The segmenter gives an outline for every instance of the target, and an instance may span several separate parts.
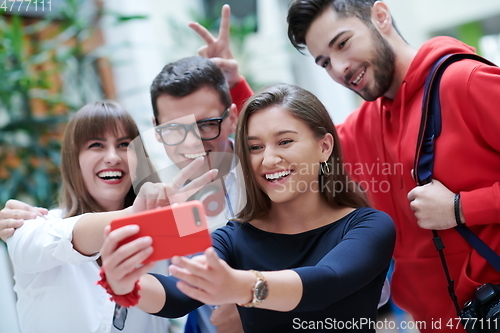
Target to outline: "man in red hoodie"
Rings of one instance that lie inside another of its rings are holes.
[[[500,157],[500,111],[500,69],[470,60],[463,60],[452,65],[445,71],[440,88],[442,111],[442,134],[437,140],[433,182],[418,188],[412,176],[421,111],[424,82],[433,64],[444,55],[452,53],[474,53],[474,49],[457,40],[447,37],[434,37],[417,50],[410,46],[397,31],[387,5],[383,2],[371,0],[296,0],[291,5],[288,15],[288,35],[293,45],[299,50],[307,47],[317,64],[325,68],[333,80],[357,93],[366,101],[338,127],[346,165],[354,179],[366,189],[374,207],[390,214],[396,223],[397,241],[394,255],[395,269],[392,279],[392,292],[395,303],[412,315],[414,320],[426,322],[419,325],[422,332],[434,330],[462,330],[447,290],[447,282],[436,250],[432,241],[431,229],[438,229],[445,245],[445,254],[460,306],[472,298],[477,287],[487,282],[500,284],[500,274],[491,266],[453,229],[457,224],[454,212],[455,193],[460,193],[460,220],[496,251],[500,253]],[[192,27],[207,43],[200,54],[212,58],[234,78],[234,61],[229,51],[227,33],[221,35],[216,39],[195,23]],[[252,93],[242,78],[230,92],[243,100]],[[242,104],[237,97],[233,102]]]
[[[288,36],[297,49],[307,48],[319,66],[324,67],[332,79],[360,95],[365,101],[339,128],[346,164],[359,167],[360,172],[353,171],[352,176],[365,187],[374,206],[390,214],[397,225],[397,242],[394,255],[395,269],[392,281],[393,300],[417,320],[425,320],[427,330],[431,330],[440,321],[442,329],[456,328],[458,323],[452,302],[447,293],[447,283],[429,229],[439,229],[446,247],[445,252],[451,276],[456,282],[456,291],[460,306],[473,297],[475,289],[485,282],[500,283],[500,274],[472,249],[453,228],[457,225],[454,212],[454,194],[460,193],[461,220],[496,251],[500,250],[500,141],[498,133],[500,126],[500,69],[470,60],[464,60],[451,65],[445,72],[440,87],[442,110],[442,134],[437,140],[433,183],[417,188],[412,175],[420,119],[424,82],[431,67],[442,56],[452,53],[475,53],[472,48],[452,38],[440,37],[432,39],[416,50],[406,43],[395,27],[387,5],[383,2],[371,0],[297,0],[291,5],[288,15]]]

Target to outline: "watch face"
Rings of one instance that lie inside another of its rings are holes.
[[[268,294],[268,286],[266,281],[259,281],[256,285],[254,294],[256,298],[260,301],[262,301],[267,298]]]

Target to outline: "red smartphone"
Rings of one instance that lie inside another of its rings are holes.
[[[128,225],[133,224],[139,225],[140,231],[136,234],[124,240],[120,245],[124,244],[143,236],[151,236],[153,241],[153,252],[144,262],[144,264],[156,261],[170,258],[177,255],[183,256],[202,252],[212,245],[211,237],[207,225],[204,205],[199,201],[196,200],[142,212],[114,220],[110,224],[112,230]]]

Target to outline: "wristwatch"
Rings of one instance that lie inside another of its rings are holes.
[[[250,272],[254,273],[256,277],[256,281],[254,286],[252,290],[253,297],[251,302],[243,304],[237,304],[240,306],[251,308],[256,306],[262,302],[267,298],[269,291],[268,285],[266,280],[261,272],[254,270],[250,270]]]

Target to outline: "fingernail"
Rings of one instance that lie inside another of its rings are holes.
[[[35,219],[38,215],[35,213],[30,213],[29,218],[31,219]]]
[[[137,231],[139,230],[139,226],[137,225],[129,225],[125,226],[126,230],[129,231]]]
[[[141,242],[145,244],[150,243],[152,242],[152,238],[150,236],[146,236],[141,238]]]

